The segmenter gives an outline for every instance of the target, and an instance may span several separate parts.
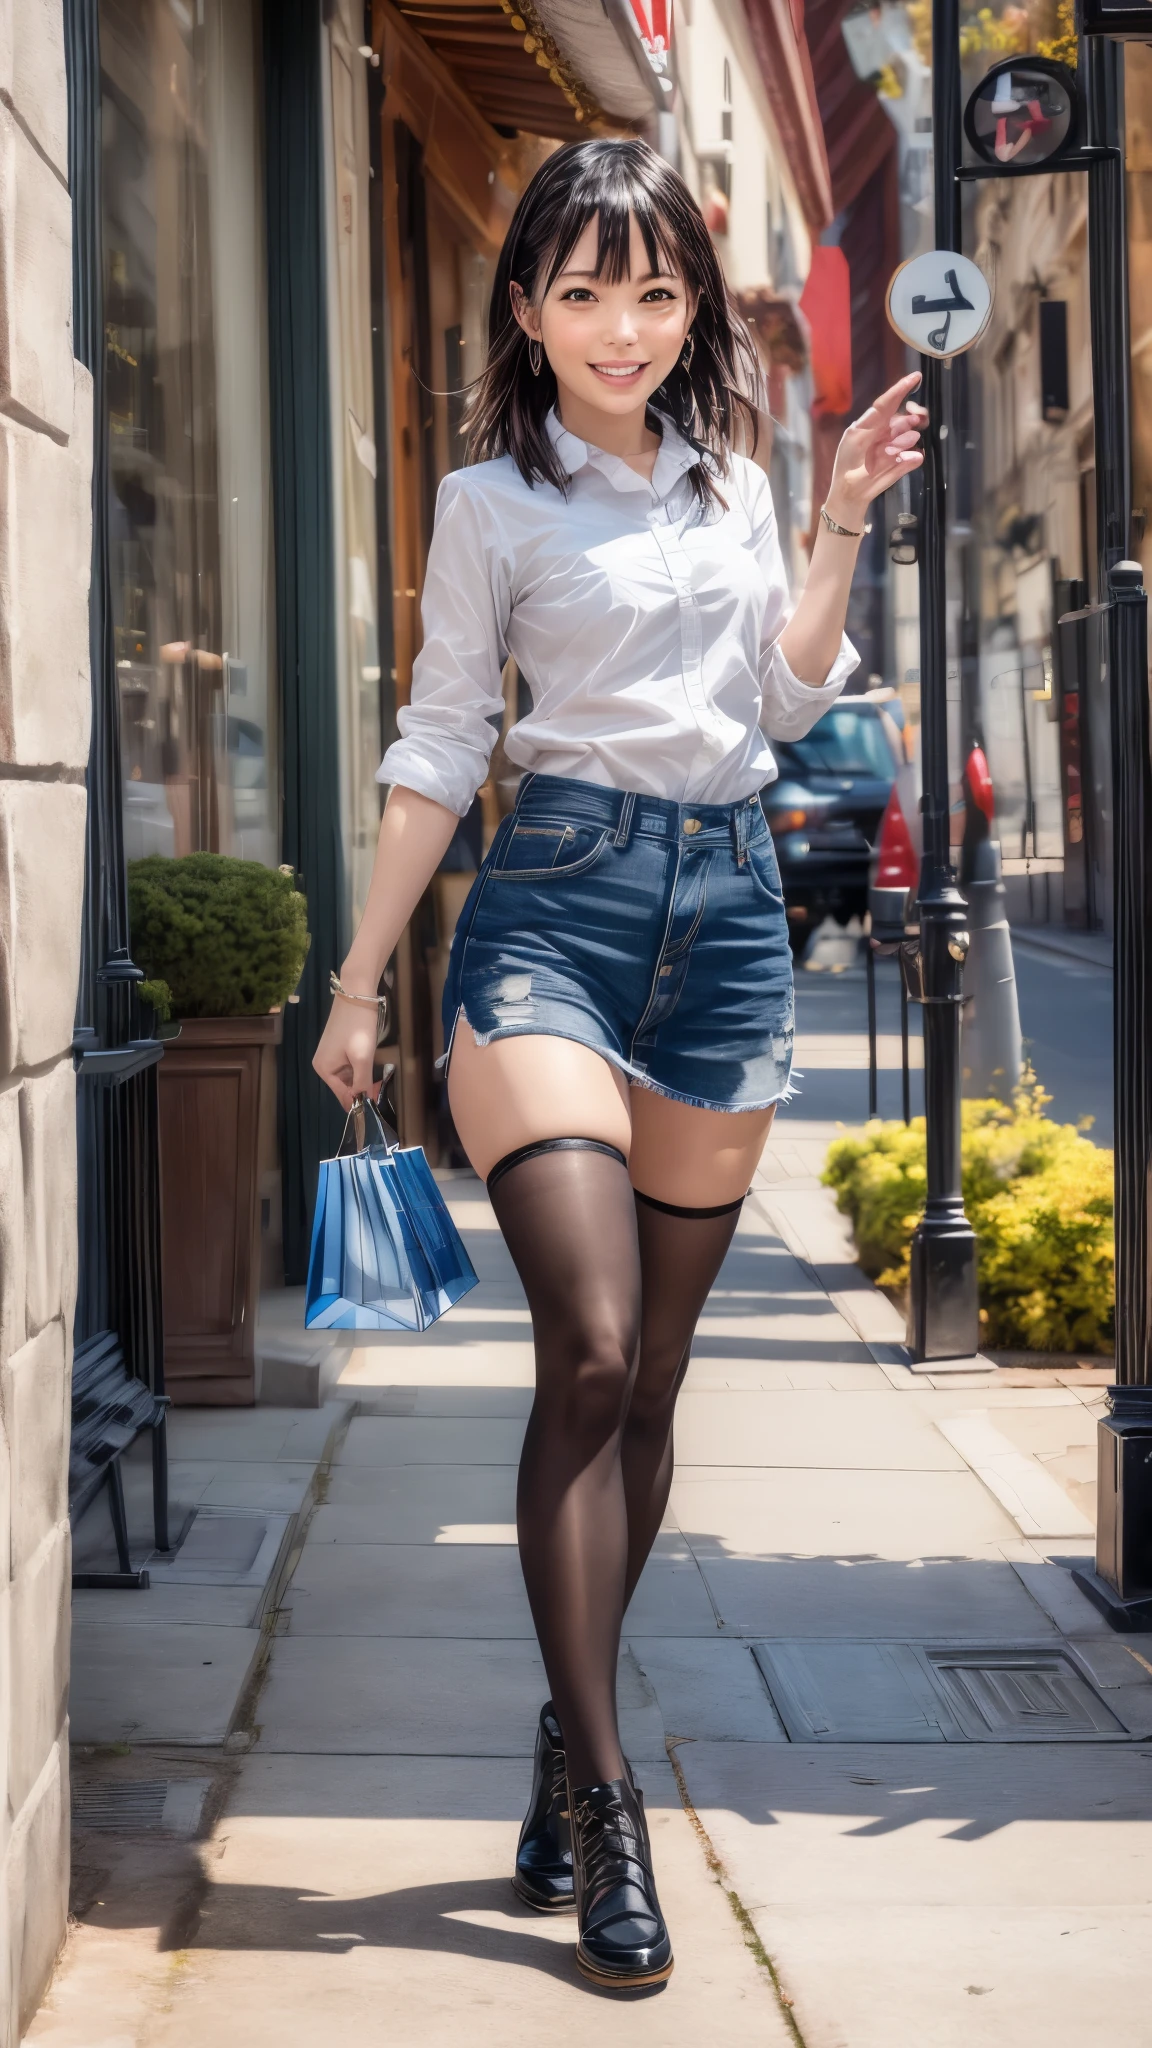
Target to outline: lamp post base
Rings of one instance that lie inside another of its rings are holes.
[[[1152,1589],[1144,1596],[1123,1600],[1112,1586],[1092,1568],[1076,1568],[1071,1575],[1075,1582],[1116,1631],[1125,1634],[1152,1633]]]
[[[908,1344],[916,1362],[974,1357],[979,1348],[979,1326],[976,1278],[976,1236],[961,1207],[957,1216],[938,1219],[925,1215],[912,1238],[909,1295]]]
[[[1108,1413],[1098,1424],[1098,1495],[1095,1569],[1074,1571],[1076,1582],[1118,1631],[1152,1632],[1152,1385],[1116,1385],[1108,1389]]]

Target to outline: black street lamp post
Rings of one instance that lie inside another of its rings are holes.
[[[1149,1235],[1152,1219],[1152,953],[1148,941],[1152,907],[1152,735],[1148,695],[1147,602],[1140,563],[1121,560],[1110,569],[1109,663],[1112,689],[1112,764],[1114,819],[1114,1033],[1116,1244],[1115,1383],[1108,1390],[1108,1413],[1098,1424],[1098,1512],[1095,1570],[1075,1570],[1076,1581],[1118,1630],[1152,1631],[1152,1250]]]
[[[1123,131],[1123,53],[1102,19],[1080,38],[1080,68],[1092,161],[1088,173],[1090,309],[1096,465],[1098,588],[1105,619],[1111,718],[1113,845],[1115,1173],[1115,1377],[1098,1430],[1098,1501],[1095,1569],[1076,1569],[1075,1579],[1115,1628],[1132,1632],[1152,1630],[1152,1194],[1152,949],[1152,739],[1148,687],[1147,600],[1140,563],[1125,559],[1130,543],[1131,473],[1128,263]]]
[[[922,860],[919,893],[920,934],[915,993],[923,1006],[927,1164],[926,1204],[911,1247],[909,1345],[917,1362],[973,1356],[979,1347],[975,1235],[965,1215],[961,1185],[961,1016],[963,967],[968,948],[967,910],[950,859],[947,707],[945,365],[935,356],[923,355],[921,396],[930,416],[925,441],[919,568],[922,774]],[[933,0],[933,128],[936,247],[959,252],[961,239],[959,185],[961,110],[958,0]]]
[[[1123,62],[1115,34],[1152,41],[1146,12],[1103,0],[1083,0],[1077,86],[1048,61],[1021,57],[1011,69],[1054,74],[1079,98],[1088,131],[1081,144],[1076,106],[1066,124],[1067,140],[1040,157],[962,165],[958,0],[933,0],[933,121],[936,246],[960,251],[960,179],[1043,174],[1059,168],[1087,171],[1091,341],[1096,462],[1098,602],[1060,622],[1068,625],[1097,612],[1106,628],[1106,677],[1110,693],[1113,801],[1116,1373],[1098,1435],[1099,1504],[1095,1568],[1074,1570],[1075,1580],[1119,1631],[1152,1631],[1152,757],[1147,600],[1140,563],[1131,560],[1130,350],[1123,130]],[[928,1202],[912,1251],[910,1342],[919,1361],[974,1353],[978,1331],[974,1235],[964,1215],[960,1174],[960,1004],[968,932],[949,856],[946,703],[944,365],[923,356],[923,395],[932,419],[926,436],[920,561],[923,826],[919,948],[908,963],[924,1006]]]

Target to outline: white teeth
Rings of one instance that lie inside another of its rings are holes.
[[[637,364],[623,367],[602,365],[592,365],[598,374],[614,378],[620,378],[631,377],[637,374],[643,366]]]

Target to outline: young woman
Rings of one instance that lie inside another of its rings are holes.
[[[517,1486],[520,1559],[552,1697],[541,1713],[533,1787],[512,1879],[520,1898],[545,1911],[576,1906],[579,1968],[600,1985],[631,1988],[667,1977],[673,1955],[655,1891],[643,1806],[619,1743],[614,1686],[622,1618],[662,1521],[671,1482],[673,1412],[696,1322],[726,1251],[791,1067],[793,982],[778,868],[757,793],[775,773],[769,738],[801,737],[838,695],[858,660],[842,630],[868,504],[917,462],[922,408],[902,405],[917,379],[903,378],[843,435],[803,594],[791,612],[768,480],[733,444],[753,422],[756,355],[730,301],[700,210],[677,174],[640,141],[594,140],[557,151],[522,195],[495,273],[488,358],[471,415],[471,465],[443,482],[423,593],[424,645],[379,778],[391,784],[370,894],[314,1064],[345,1106],[371,1084],[376,991],[389,956],[485,775],[503,709],[501,672],[511,653],[533,699],[505,746],[524,776],[514,813],[502,822],[458,923],[444,998],[450,1108],[466,1153],[486,1185],[531,1307],[538,1377]]]

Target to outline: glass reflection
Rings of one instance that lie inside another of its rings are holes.
[[[209,849],[276,861],[276,820],[269,760],[268,604],[262,250],[259,233],[254,25],[250,0],[101,0],[105,364],[110,456],[109,544],[128,857]]]

